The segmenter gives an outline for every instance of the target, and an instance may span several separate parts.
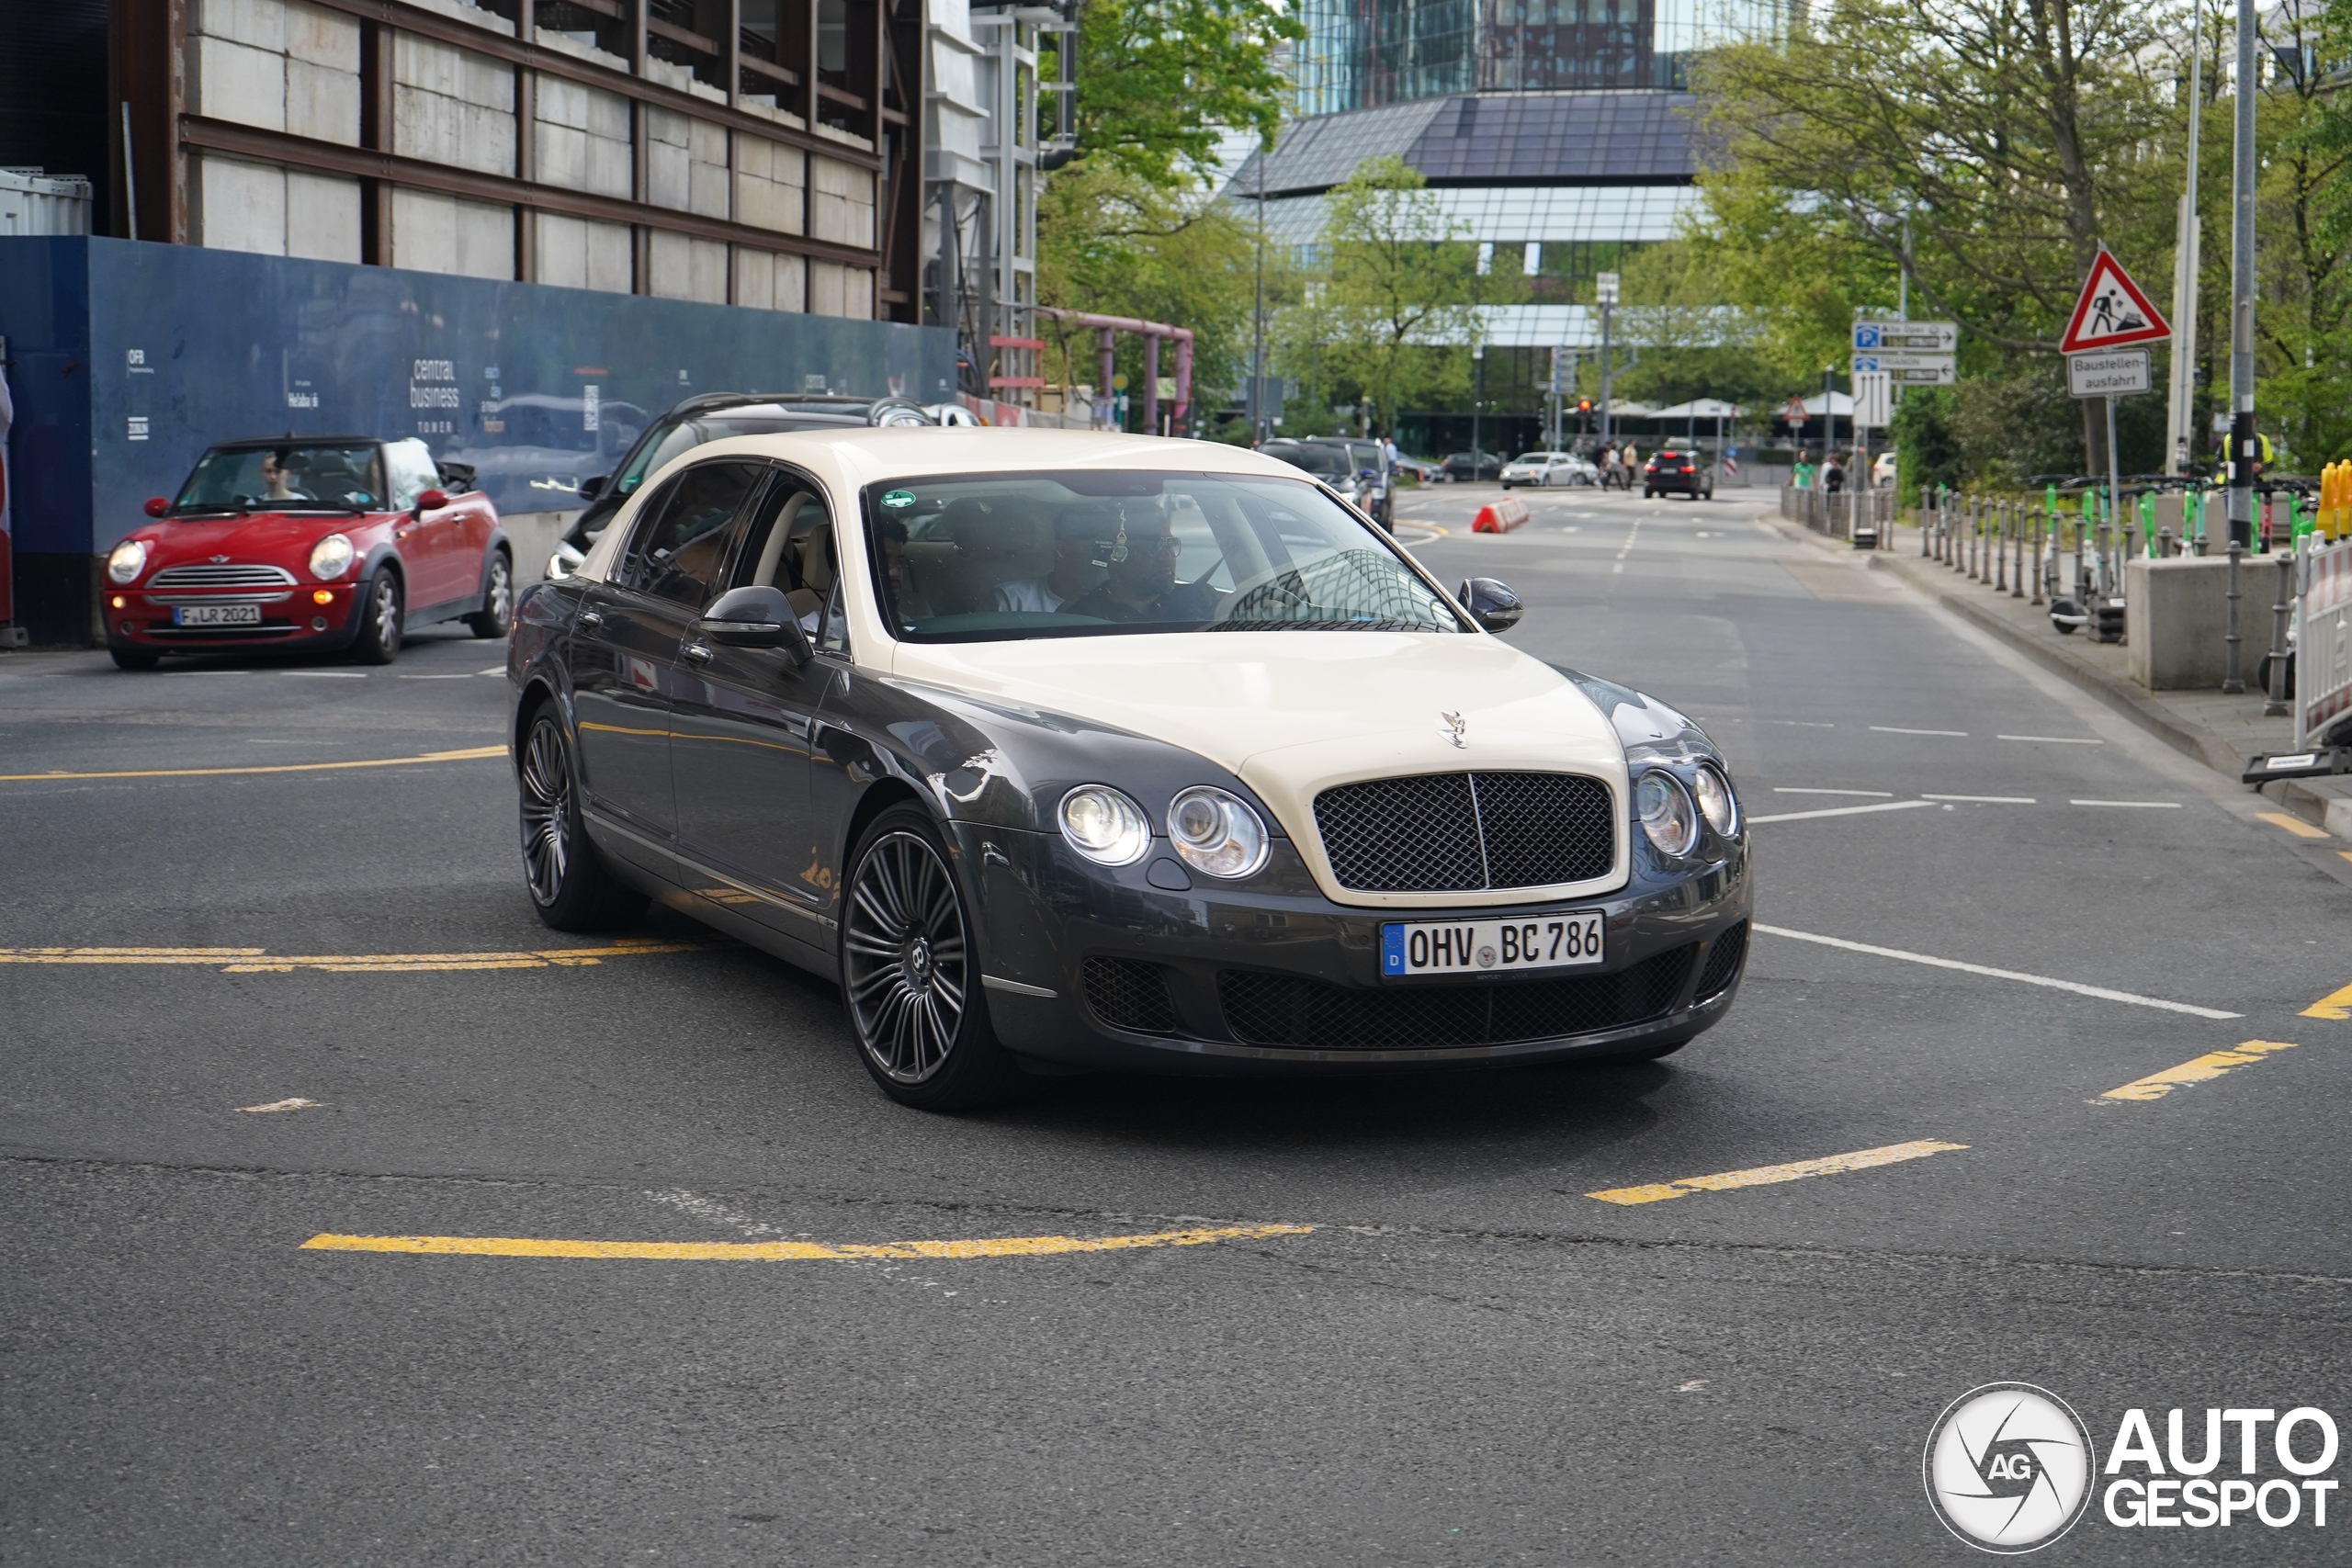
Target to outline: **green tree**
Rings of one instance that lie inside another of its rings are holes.
[[[1076,116],[1079,156],[1105,162],[1163,189],[1207,179],[1225,129],[1252,129],[1269,145],[1279,127],[1286,84],[1276,61],[1277,47],[1306,36],[1294,8],[1260,0],[1087,0],[1078,15]]]
[[[1378,427],[1389,431],[1401,406],[1459,397],[1467,389],[1471,335],[1478,302],[1493,302],[1494,280],[1478,276],[1476,246],[1465,242],[1468,230],[1449,219],[1419,173],[1393,155],[1368,159],[1329,193],[1314,268],[1306,276],[1301,304],[1283,321],[1286,363],[1295,371],[1311,356],[1323,384],[1353,389]]]

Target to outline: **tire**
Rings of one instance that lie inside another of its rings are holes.
[[[159,661],[159,655],[149,651],[110,644],[109,654],[114,663],[121,670],[131,671],[144,671],[155,670]]]
[[[571,744],[552,704],[540,706],[526,730],[518,761],[519,818],[526,886],[538,917],[551,929],[568,932],[603,931],[628,926],[643,916],[649,899],[614,878],[583,830],[571,763]]]
[[[882,812],[865,830],[852,860],[841,924],[841,975],[845,1012],[862,1060],[881,1091],[902,1105],[940,1113],[978,1109],[1021,1097],[1034,1083],[995,1037],[988,1016],[966,898],[937,827],[922,808],[905,804]]]
[[[396,660],[401,647],[404,624],[404,609],[400,579],[390,571],[379,570],[368,580],[355,611],[362,617],[359,632],[353,645],[353,657],[356,662],[387,666]]]
[[[502,549],[492,553],[482,609],[464,618],[477,638],[491,639],[507,637],[512,626],[514,597],[511,558]]]

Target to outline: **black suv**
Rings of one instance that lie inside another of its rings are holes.
[[[1672,493],[1683,494],[1691,498],[1712,500],[1713,490],[1713,467],[1702,453],[1685,446],[1663,449],[1647,460],[1641,471],[1643,493],[1645,498]]]
[[[934,418],[922,405],[902,398],[873,399],[837,394],[718,393],[697,396],[681,401],[650,424],[611,473],[586,479],[578,492],[590,502],[562,536],[556,557],[571,567],[646,477],[680,454],[704,443],[730,437],[820,429],[934,424]]]

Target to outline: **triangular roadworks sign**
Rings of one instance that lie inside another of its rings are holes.
[[[2059,351],[2070,355],[2160,341],[2171,337],[2171,330],[2154,306],[2103,246],[2093,264]]]

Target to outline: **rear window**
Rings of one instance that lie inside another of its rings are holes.
[[[1276,458],[1319,478],[1344,477],[1351,471],[1347,455],[1338,448],[1295,445],[1270,444],[1261,448],[1263,455]]]

